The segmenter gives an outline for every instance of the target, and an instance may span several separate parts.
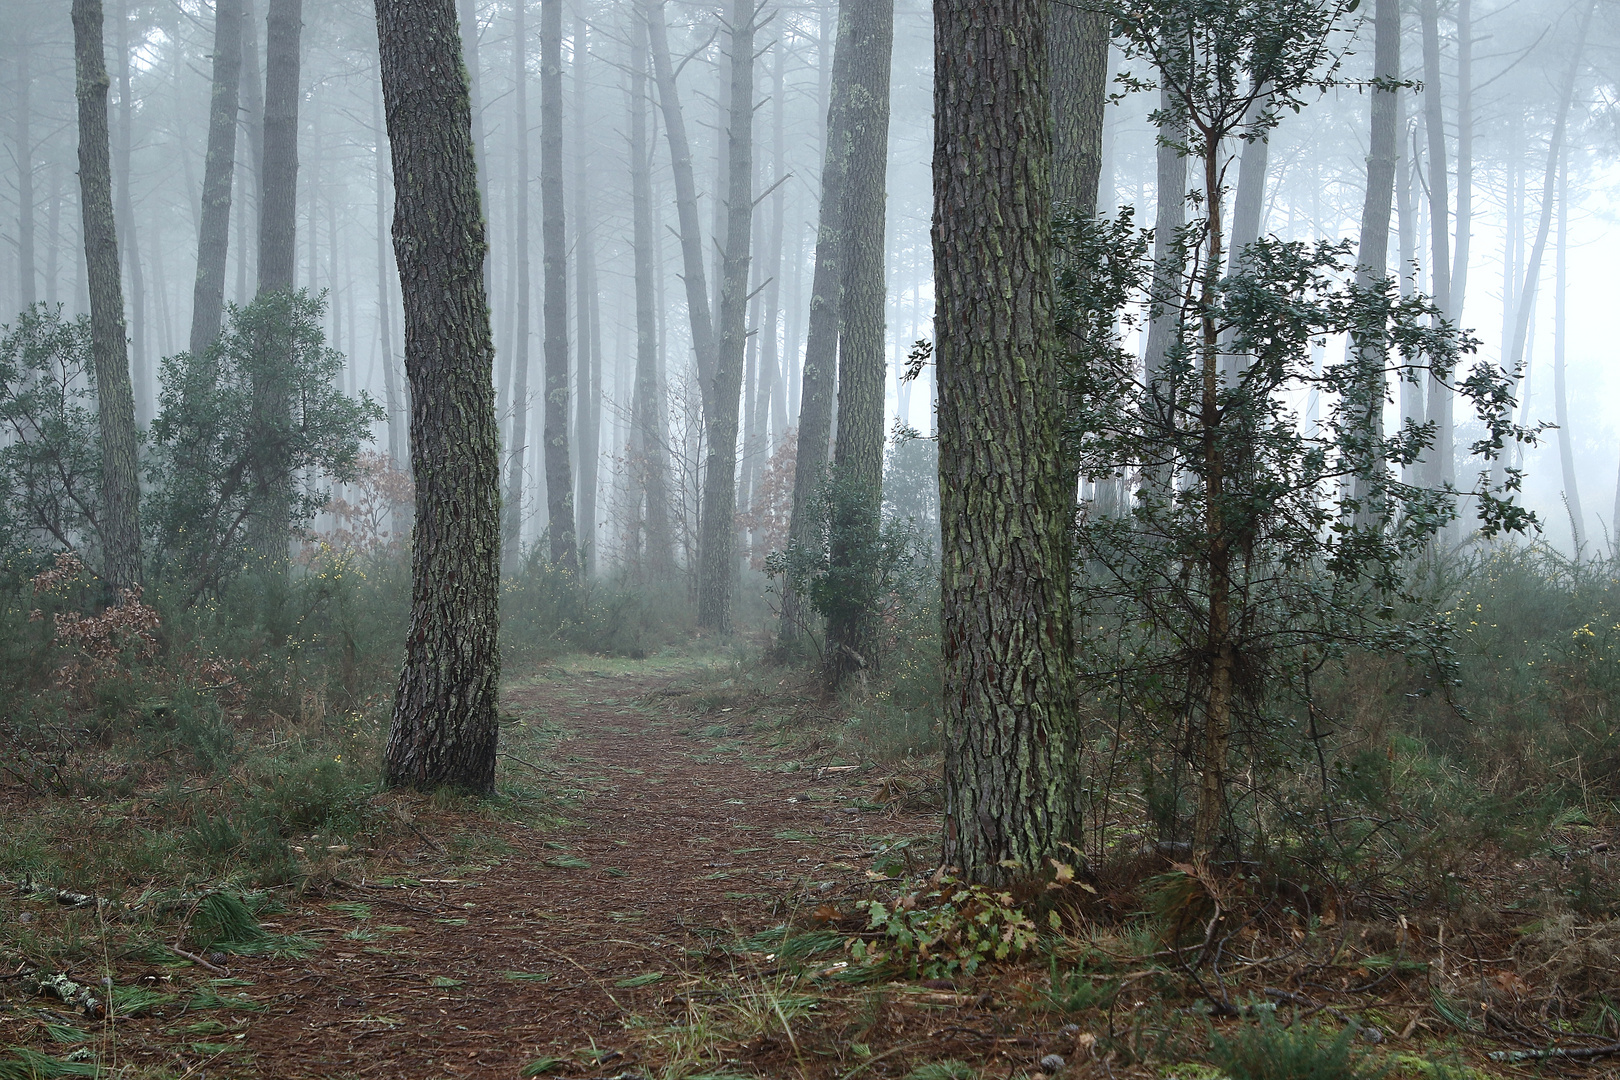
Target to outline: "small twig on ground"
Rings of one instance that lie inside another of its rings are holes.
[[[555,773],[555,769],[548,769],[544,767],[533,763],[504,751],[499,753],[500,757],[517,763],[525,766],[543,774],[551,775]]]
[[[206,969],[222,976],[229,976],[230,972],[228,968],[217,965],[200,955],[185,950],[177,944],[170,947],[172,952],[182,958],[197,964]]]

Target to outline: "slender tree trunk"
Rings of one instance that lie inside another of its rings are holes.
[[[1377,82],[1372,93],[1369,149],[1366,187],[1357,257],[1357,280],[1362,287],[1372,287],[1388,277],[1388,241],[1398,153],[1398,81],[1401,73],[1399,0],[1376,0],[1374,69]],[[1380,447],[1384,431],[1383,416],[1387,393],[1386,356],[1382,334],[1376,340],[1356,342],[1358,391],[1364,398],[1366,412],[1363,421],[1375,447]],[[1370,528],[1381,519],[1386,462],[1380,448],[1366,461],[1359,463],[1353,489],[1357,525]]]
[[[295,285],[297,200],[299,72],[302,0],[268,0],[266,28],[265,101],[260,191],[258,293],[260,297],[293,292]],[[273,565],[286,560],[291,523],[291,490],[293,479],[276,454],[266,454],[254,480],[265,499],[262,515],[252,528],[251,537],[256,554]],[[291,404],[281,381],[253,386],[253,407],[272,427],[286,424]]]
[[[1187,139],[1187,122],[1170,88],[1161,86],[1160,111],[1168,118],[1159,133],[1156,154],[1156,207],[1153,254],[1152,300],[1144,356],[1144,377],[1150,389],[1151,422],[1167,433],[1174,422],[1175,403],[1164,371],[1172,342],[1179,331],[1180,293],[1183,281],[1185,255],[1181,233],[1185,227],[1188,172],[1186,157],[1179,148]],[[1167,466],[1156,465],[1145,471],[1146,485],[1156,498],[1168,498],[1173,479]]]
[[[1452,303],[1449,231],[1448,155],[1445,141],[1437,0],[1420,0],[1419,9],[1422,35],[1425,123],[1428,145],[1429,222],[1431,238],[1430,293],[1438,309],[1449,319],[1456,315]],[[1426,384],[1427,421],[1435,426],[1434,445],[1428,450],[1425,483],[1434,489],[1455,481],[1453,413],[1454,397],[1451,386],[1431,375]]]
[[[870,569],[880,530],[885,398],[885,194],[894,26],[893,0],[865,0],[857,6],[850,42],[852,51],[848,170],[844,193],[846,241],[843,248],[839,347],[838,426],[835,451],[836,482],[830,552],[833,575],[841,580],[841,599],[828,623],[828,674],[835,687],[857,672],[876,666],[876,582]]]
[[[322,119],[324,103],[314,99],[312,93],[309,148],[309,158],[306,170],[308,199],[307,203],[306,272],[306,287],[311,296],[317,295],[320,288],[318,270],[320,187],[323,146],[323,128]]]
[[[237,119],[242,62],[242,10],[239,0],[216,0],[216,11],[209,132],[202,193],[192,320],[189,343],[190,352],[200,355],[219,335],[224,301],[225,278],[228,255],[233,174],[235,166]]]
[[[248,226],[249,219],[256,221],[262,198],[263,113],[264,107],[258,31],[254,0],[241,0],[242,11],[243,55],[239,100],[242,124],[248,148],[250,167],[245,168],[238,187],[239,198],[235,200],[241,208],[238,217],[238,253],[236,300],[239,305],[246,305],[252,297],[248,276],[249,268],[257,265],[257,231]],[[379,90],[374,112],[379,148],[383,138]]]
[[[660,269],[655,253],[650,148],[647,129],[648,96],[646,26],[644,19],[631,26],[633,49],[631,68],[631,166],[635,299],[637,338],[631,460],[640,480],[638,497],[646,534],[645,567],[653,581],[669,580],[675,569],[668,486],[666,409],[661,388],[655,279]]]
[[[499,460],[493,386],[493,350],[483,268],[487,250],[473,151],[470,108],[453,0],[376,0],[382,69],[397,197],[393,234],[405,305],[406,367],[412,386],[411,446],[417,480],[410,627],[386,754],[387,782],[425,788],[451,786],[487,793],[494,785],[498,731]]]
[[[513,338],[511,352],[512,378],[508,404],[512,414],[509,428],[507,493],[504,507],[503,546],[506,567],[515,568],[520,558],[525,484],[525,457],[528,450],[528,438],[531,293],[529,242],[530,237],[528,196],[529,174],[529,145],[528,141],[526,0],[513,0],[514,104],[516,163],[515,192],[516,198],[515,247],[517,263]]]
[[[145,281],[133,206],[131,161],[133,144],[133,96],[131,82],[131,51],[129,41],[129,0],[121,0],[118,14],[116,43],[119,68],[119,106],[116,149],[117,161],[119,246],[124,257],[130,286],[130,343],[132,354],[132,384],[138,425],[149,421],[154,396],[151,384],[146,317]]]
[[[1564,495],[1571,523],[1573,547],[1577,558],[1581,557],[1585,544],[1585,523],[1574,466],[1573,436],[1571,431],[1567,404],[1565,359],[1566,343],[1567,241],[1569,208],[1568,199],[1568,163],[1566,155],[1560,164],[1558,203],[1558,228],[1555,263],[1554,368],[1556,422],[1559,430],[1558,436]]]
[[[50,206],[48,218],[48,245],[46,255],[45,280],[45,301],[54,308],[58,301],[61,241],[61,220],[62,196],[61,168],[59,161],[53,160],[50,167]]]
[[[1555,186],[1558,166],[1562,158],[1568,113],[1573,99],[1576,80],[1582,65],[1584,45],[1597,0],[1589,0],[1562,88],[1553,130],[1550,138],[1542,188],[1541,208],[1535,238],[1525,267],[1522,285],[1519,289],[1513,339],[1504,363],[1517,393],[1521,373],[1526,367],[1526,344],[1530,330],[1543,258],[1551,226],[1553,207],[1557,199]],[[1500,489],[1506,482],[1507,461],[1505,453],[1493,461],[1491,476],[1492,488]]]
[[[31,77],[29,60],[32,46],[24,33],[19,33],[15,46],[16,56],[16,87],[13,109],[15,160],[17,165],[19,300],[22,307],[31,307],[38,300],[35,248],[35,202],[33,182],[33,141],[31,131]]]
[[[711,393],[704,393],[705,426],[708,444],[704,471],[699,550],[698,625],[718,634],[731,632],[733,590],[737,571],[734,559],[735,537],[737,445],[743,356],[746,343],[746,315],[752,224],[752,136],[756,15],[754,0],[732,0],[730,11],[730,111],[727,136],[728,182],[725,249],[720,294],[716,361]]]
[[[657,88],[670,153],[683,263],[683,274],[695,359],[701,386],[706,395],[715,370],[714,324],[709,305],[701,231],[691,151],[680,103],[664,18],[663,0],[645,0],[644,12],[649,32],[650,49]]]
[[[1071,858],[1064,846],[1082,841],[1078,706],[1073,671],[1066,543],[1069,476],[1060,449],[1050,230],[1051,104],[1046,88],[1045,5],[1041,0],[935,0],[935,74],[934,232],[940,472],[943,538],[942,603],[945,826],[942,858],[973,880],[995,881],[1038,872],[1047,857]]]
[[[844,193],[849,161],[849,115],[853,64],[851,46],[857,0],[840,0],[828,106],[816,248],[800,389],[794,487],[789,529],[788,546],[807,549],[817,541],[835,395],[841,292],[841,256],[844,240]],[[809,617],[806,600],[784,585],[779,638],[784,645],[797,641]]]
[[[600,413],[601,409],[600,358],[590,329],[592,308],[597,287],[589,191],[590,177],[586,117],[589,94],[585,79],[585,62],[588,56],[588,33],[583,7],[576,7],[574,38],[576,247],[577,257],[576,279],[577,363],[578,401],[576,411],[578,539],[582,572],[588,579],[596,561],[596,504],[600,448]]]
[[[1472,106],[1472,0],[1458,0],[1456,13],[1458,37],[1457,56],[1457,188],[1455,254],[1450,281],[1450,316],[1455,323],[1461,321],[1464,311],[1471,243],[1472,215],[1473,115]]]
[[[376,256],[378,291],[378,322],[390,461],[398,468],[407,464],[404,432],[407,422],[398,391],[392,325],[392,301],[389,278],[386,218],[388,173],[384,158],[384,143],[385,133],[382,111],[382,94],[379,81],[373,88],[373,127],[376,137],[374,178],[375,182]]]
[[[1415,206],[1416,198],[1416,146],[1406,138],[1406,92],[1404,88],[1396,91],[1396,127],[1399,140],[1395,192],[1398,240],[1398,272],[1400,295],[1408,298],[1414,291],[1413,275],[1416,252]],[[1403,377],[1400,381],[1400,411],[1403,423],[1421,424],[1424,420],[1422,384]],[[1414,484],[1420,482],[1416,463],[1402,466],[1403,483]]]
[[[72,7],[78,115],[82,226],[89,291],[101,455],[101,508],[97,526],[102,548],[102,576],[113,590],[138,588],[141,578],[137,436],[125,333],[124,312],[112,199],[107,97],[110,85],[103,48],[103,14],[101,0],[74,0]]]
[[[544,461],[551,557],[554,562],[569,569],[578,569],[577,538],[568,435],[569,408],[567,262],[562,143],[563,110],[561,45],[563,0],[541,0],[541,187],[542,213],[545,395],[544,406]]]

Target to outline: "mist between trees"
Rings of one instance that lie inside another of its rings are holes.
[[[1064,850],[1106,855],[1096,746],[1132,746],[1147,830],[1204,858],[1302,837],[1371,780],[1344,781],[1379,746],[1497,763],[1509,727],[1534,744],[1522,782],[1552,785],[1570,739],[1491,696],[1533,652],[1561,674],[1514,684],[1568,724],[1607,713],[1620,464],[1607,312],[1612,283],[1615,13],[1591,0],[1088,4],[622,2],[77,0],[71,8],[1,0],[7,157],[0,193],[0,299],[10,316],[0,352],[0,506],[14,696],[53,711],[128,707],[97,678],[187,684],[261,650],[253,692],[210,709],[295,711],[308,692],[374,714],[393,695],[384,781],[487,791],[494,785],[499,670],[567,647],[641,654],[690,640],[748,642],[858,701],[883,700],[920,750],[944,754],[945,861],[985,881],[1035,873]],[[1537,599],[1520,643],[1481,646],[1482,593],[1508,584]],[[110,626],[95,646],[50,628],[137,607],[168,631]],[[1615,744],[1604,719],[1591,757],[1613,797]],[[1027,54],[987,35],[985,19],[1032,28]],[[1298,818],[1286,775],[1315,768]],[[1321,843],[1361,843],[1333,825]]]

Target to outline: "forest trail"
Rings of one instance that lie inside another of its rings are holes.
[[[791,748],[750,732],[750,706],[672,695],[669,687],[682,675],[649,663],[611,671],[551,668],[508,689],[501,769],[563,796],[558,826],[531,826],[457,811],[444,820],[414,796],[423,841],[418,851],[393,853],[391,875],[363,882],[341,880],[320,897],[282,915],[273,930],[310,936],[322,946],[305,959],[233,958],[233,975],[252,981],[242,991],[265,1006],[234,1037],[245,1053],[223,1052],[205,1068],[209,1075],[272,1077],[514,1077],[539,1058],[559,1058],[554,1075],[641,1076],[626,1040],[626,1020],[635,1017],[666,1022],[684,1013],[686,972],[700,971],[715,948],[854,892],[875,836],[925,832],[926,818],[899,818],[859,796],[871,786],[862,769],[826,769],[816,746]],[[451,858],[457,828],[481,830],[467,850],[498,853]]]

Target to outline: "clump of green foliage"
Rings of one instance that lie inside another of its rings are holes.
[[[1229,1037],[1212,1030],[1210,1053],[1212,1061],[1230,1080],[1381,1080],[1389,1070],[1378,1066],[1353,1043],[1359,1030],[1350,1024],[1334,1035],[1315,1025],[1306,1023],[1282,1024],[1270,1009],[1259,1011],[1259,1023],[1238,1030]]]
[[[874,941],[858,940],[852,944],[852,957],[862,964],[891,966],[911,978],[941,978],[956,974],[972,975],[984,964],[1023,957],[1035,947],[1040,937],[1036,923],[1010,893],[960,880],[940,871],[921,888],[890,903],[872,899],[855,905],[868,916],[868,929],[878,935]],[[1054,930],[1061,924],[1055,911],[1049,915]]]

